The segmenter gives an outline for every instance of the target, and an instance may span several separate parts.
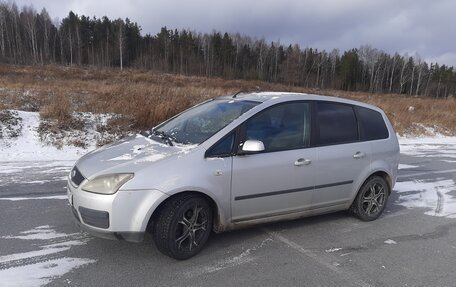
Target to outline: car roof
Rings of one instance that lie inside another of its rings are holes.
[[[368,108],[382,112],[382,110],[376,106],[357,101],[339,97],[318,95],[316,94],[299,93],[291,92],[241,92],[231,96],[223,96],[218,98],[220,99],[231,100],[233,99],[260,102],[263,103],[271,101],[284,102],[288,101],[303,100],[310,100],[329,101],[342,103],[360,106]]]

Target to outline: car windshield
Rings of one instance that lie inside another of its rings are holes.
[[[185,144],[200,144],[212,136],[248,110],[259,104],[259,102],[242,100],[228,99],[215,99],[192,108],[156,127],[153,132],[163,138]]]

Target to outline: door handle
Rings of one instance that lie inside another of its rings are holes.
[[[353,158],[358,159],[363,158],[367,155],[365,153],[361,152],[357,151],[359,152],[356,152],[353,156]]]
[[[299,159],[294,162],[295,167],[296,166],[300,166],[307,165],[311,164],[311,160],[302,158]]]

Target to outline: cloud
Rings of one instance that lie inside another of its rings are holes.
[[[450,52],[448,53],[440,54],[440,55],[433,57],[429,57],[425,59],[426,61],[430,63],[434,63],[447,64],[452,65],[456,67],[456,52]],[[453,64],[450,63],[455,63]]]
[[[199,32],[224,31],[243,34],[272,41],[280,40],[284,44],[295,44],[329,50],[336,48],[344,50],[367,44],[390,53],[399,52],[412,54],[416,53],[427,59],[438,59],[446,64],[456,66],[456,59],[451,55],[455,53],[456,39],[453,34],[456,29],[456,21],[452,20],[456,5],[456,1],[450,0],[429,1],[425,0],[322,0],[318,1],[304,0],[284,0],[280,1],[268,0],[236,0],[224,1],[202,0],[185,1],[177,0],[73,0],[69,1],[53,0],[34,0],[33,5],[38,10],[45,6],[52,17],[64,18],[71,9],[78,14],[101,17],[105,15],[111,18],[127,18],[136,22],[143,28],[143,33],[156,34],[163,25],[173,29],[189,29]],[[18,6],[29,4],[31,0],[17,0]]]

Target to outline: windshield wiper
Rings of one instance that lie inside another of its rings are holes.
[[[156,135],[157,136],[163,140],[166,143],[171,146],[173,146],[172,140],[173,142],[174,138],[173,137],[165,133],[164,131],[152,130],[152,134]]]

